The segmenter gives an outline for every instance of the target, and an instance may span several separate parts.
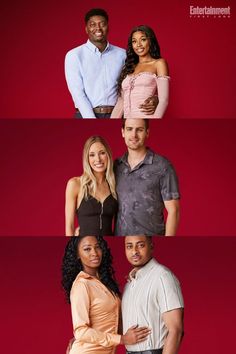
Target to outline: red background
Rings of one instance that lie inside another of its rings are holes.
[[[156,246],[155,252],[160,262],[170,267],[181,281],[185,300],[185,336],[180,354],[211,353],[220,354],[232,351],[234,334],[235,304],[236,238],[227,236],[236,236],[235,216],[235,182],[236,178],[235,155],[235,121],[195,121],[179,120],[170,122],[167,118],[236,118],[235,93],[236,79],[232,69],[235,65],[235,1],[219,1],[199,0],[195,3],[186,0],[178,1],[93,1],[22,0],[1,2],[1,44],[0,71],[1,77],[0,118],[70,118],[74,115],[73,104],[64,77],[64,56],[68,50],[86,41],[83,17],[85,12],[93,7],[104,7],[110,15],[110,42],[125,48],[130,29],[137,24],[145,23],[151,26],[156,32],[162,51],[170,66],[171,84],[171,97],[165,121],[153,122],[149,145],[172,161],[179,175],[182,195],[179,235],[224,235],[224,237],[200,237],[161,239],[155,240]],[[116,157],[124,152],[124,146],[119,131],[119,122],[77,121],[22,120],[18,121],[0,121],[0,160],[1,171],[0,236],[32,236],[63,235],[64,225],[64,193],[66,182],[70,177],[81,174],[81,152],[85,139],[93,134],[101,134],[108,140]],[[60,266],[66,237],[0,237],[1,308],[1,351],[20,354],[33,353],[64,353],[68,340],[72,335],[70,308],[65,303],[60,286]],[[189,18],[189,5],[231,7],[231,18]],[[123,256],[123,238],[109,238],[115,263],[117,278],[122,286],[129,267]],[[117,354],[124,353],[124,348],[119,348]]]
[[[114,158],[122,155],[125,151],[125,145],[120,133],[121,121],[117,120],[112,121],[102,120],[87,121],[65,120],[0,120],[1,179],[0,186],[1,203],[0,212],[1,218],[0,235],[7,236],[59,236],[64,234],[64,194],[67,181],[71,177],[80,175],[82,171],[82,150],[85,140],[93,134],[99,134],[105,137],[111,146]],[[236,236],[236,227],[234,213],[235,209],[236,191],[235,187],[236,175],[236,166],[235,162],[236,150],[235,138],[236,120],[156,120],[150,122],[150,134],[148,145],[157,152],[167,157],[174,165],[180,180],[181,200],[181,220],[177,235],[188,236],[214,236],[221,235]]]
[[[74,113],[73,103],[67,88],[64,76],[64,58],[67,51],[85,42],[87,38],[84,29],[84,14],[93,7],[103,7],[108,11],[110,18],[110,31],[109,38],[110,42],[125,48],[132,27],[141,24],[147,24],[155,30],[162,49],[162,56],[167,59],[170,68],[171,82],[171,99],[165,118],[236,118],[236,109],[234,103],[234,89],[236,85],[236,77],[231,69],[235,67],[235,55],[236,51],[235,42],[235,1],[222,1],[199,0],[195,3],[186,0],[178,1],[165,1],[149,0],[148,2],[135,0],[127,1],[92,0],[86,1],[73,0],[69,1],[47,0],[23,0],[19,1],[4,1],[1,5],[1,48],[0,69],[1,79],[0,118],[65,118],[72,117]],[[190,18],[190,5],[199,6],[231,7],[231,18]]]
[[[65,303],[64,294],[60,287],[60,265],[66,242],[66,238],[8,238],[0,237],[1,303],[1,352],[24,354],[60,353],[64,354],[67,343],[72,336],[72,329],[70,311],[70,306]],[[235,302],[235,295],[236,286],[235,279],[236,263],[235,258],[236,238],[218,237],[220,238],[188,238],[155,239],[155,254],[160,262],[169,267],[180,280],[185,301],[185,336],[179,354],[206,354],[213,353],[217,354],[232,353],[236,313]],[[117,280],[123,286],[125,282],[124,276],[129,272],[129,267],[123,253],[123,238],[109,238],[109,243],[113,254]],[[120,346],[117,354],[124,354],[124,349]]]

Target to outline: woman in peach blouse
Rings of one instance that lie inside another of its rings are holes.
[[[168,105],[169,93],[169,74],[167,62],[161,57],[159,45],[154,32],[150,27],[142,25],[132,30],[128,40],[127,57],[118,82],[118,100],[112,113],[111,118],[162,118]],[[158,95],[158,104],[154,113],[152,115],[144,113],[142,103],[151,99],[154,95]]]
[[[133,344],[145,340],[150,332],[148,328],[143,327],[137,328],[132,327],[124,335],[118,334],[120,307],[120,292],[117,284],[114,278],[114,272],[112,266],[112,258],[106,242],[101,236],[80,236],[71,238],[66,247],[63,260],[62,273],[63,273],[62,282],[63,287],[66,293],[67,300],[71,303],[71,307],[74,337],[69,349],[69,354],[85,354],[92,353],[111,354],[115,353],[115,349],[118,344]]]

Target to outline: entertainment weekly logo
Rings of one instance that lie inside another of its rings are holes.
[[[230,6],[226,7],[222,7],[204,6],[206,7],[194,6],[190,5],[190,15],[189,13],[190,18],[230,18]]]

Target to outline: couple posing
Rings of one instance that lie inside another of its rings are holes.
[[[126,257],[133,268],[128,277],[128,281],[123,292],[122,303],[122,321],[120,314],[120,303],[121,293],[114,277],[114,272],[112,266],[112,256],[105,240],[100,236],[86,236],[82,237],[72,237],[66,246],[62,269],[62,284],[66,293],[67,301],[71,303],[71,307],[74,337],[70,344],[67,352],[71,354],[84,354],[91,353],[114,354],[117,345],[124,344],[128,353],[143,354],[177,354],[183,334],[183,299],[179,282],[170,270],[157,262],[152,256],[153,250],[152,238],[147,236],[126,236],[124,240]]]
[[[71,178],[67,183],[65,212],[66,216],[66,236],[103,235],[110,236],[114,234],[118,236],[139,235],[145,235],[149,236],[158,235],[175,236],[179,219],[179,194],[177,177],[173,167],[169,161],[146,147],[146,140],[149,135],[149,121],[145,119],[122,119],[122,135],[128,150],[123,156],[114,162],[114,171],[111,151],[106,141],[101,137],[96,136],[91,137],[86,141],[83,152],[83,176]],[[75,216],[78,216],[79,232],[75,228]],[[166,223],[164,219],[164,209],[167,213]]]
[[[65,61],[65,74],[68,87],[75,105],[77,118],[162,118],[167,107],[169,95],[169,77],[167,62],[161,57],[159,45],[153,30],[147,26],[138,26],[133,29],[129,37],[127,51],[116,46],[111,45],[107,40],[108,30],[108,15],[104,9],[92,9],[85,16],[85,29],[88,36],[88,42],[69,51],[66,56]]]

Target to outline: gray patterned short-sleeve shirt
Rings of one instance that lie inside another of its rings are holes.
[[[132,235],[145,235],[149,236],[165,234],[164,211],[164,201],[166,201],[180,198],[178,184],[178,180],[174,169],[170,162],[165,158],[148,149],[144,160],[138,164],[135,168],[131,169],[127,161],[128,153],[115,161],[114,167],[116,179],[116,188],[118,196],[119,207],[115,230],[115,235],[121,236]]]

